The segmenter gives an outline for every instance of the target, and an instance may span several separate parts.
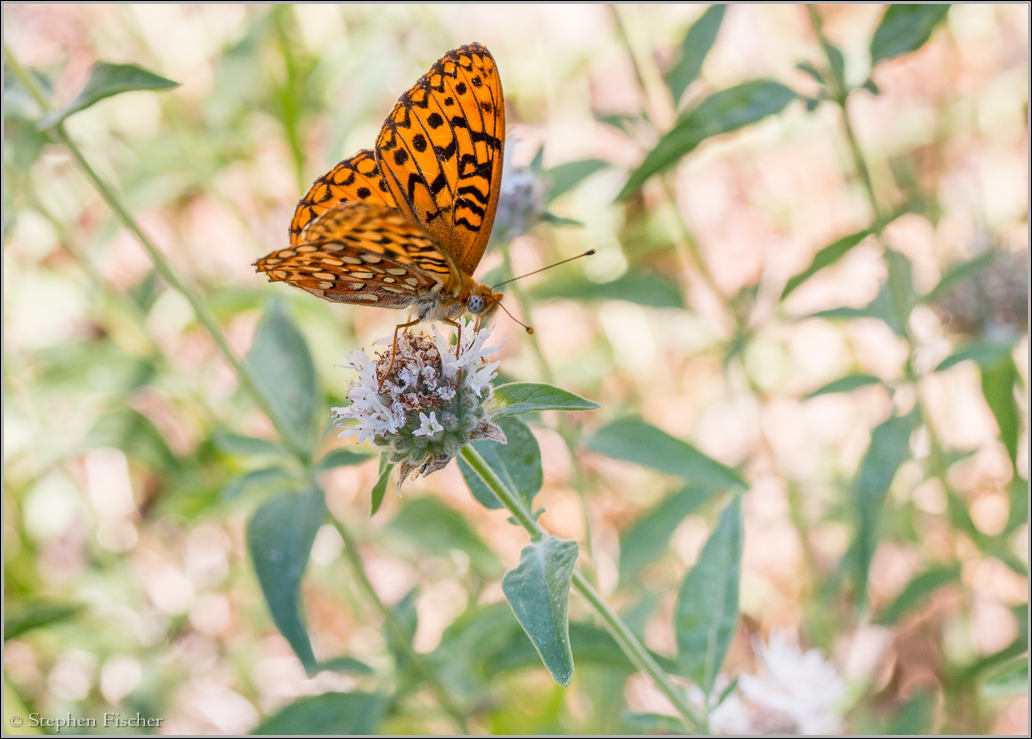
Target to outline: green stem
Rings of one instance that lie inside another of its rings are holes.
[[[650,653],[633,632],[607,604],[583,575],[576,571],[573,575],[573,586],[584,598],[604,623],[626,656],[643,672],[648,675],[659,690],[670,700],[689,728],[696,730],[704,724],[686,699],[684,690],[675,686]],[[507,488],[473,447],[467,444],[459,454],[475,470],[482,480],[528,533],[532,541],[538,541],[548,535],[527,510],[520,499]]]
[[[830,43],[824,35],[822,21],[813,5],[806,6],[810,21],[818,38],[827,63],[827,70],[832,82],[832,94],[835,102],[842,111],[842,121],[854,166],[864,188],[879,228],[881,227],[883,215],[878,203],[869,169],[849,117],[847,107],[848,87],[839,70],[832,60]]]
[[[150,256],[155,267],[168,284],[186,298],[200,323],[205,327],[223,356],[233,367],[246,389],[273,424],[283,441],[294,455],[306,465],[309,460],[310,454],[305,444],[297,437],[292,428],[269,402],[251,371],[232,351],[217,321],[205,303],[180,279],[163,254],[143,231],[113,188],[97,173],[65,130],[60,122],[50,130],[51,135],[66,147],[95,188],[127,229],[134,235]],[[24,69],[5,43],[4,48],[5,61],[37,103],[44,114],[50,109],[37,81]]]
[[[411,663],[419,673],[441,706],[463,733],[468,734],[469,728],[463,714],[453,702],[444,686],[422,656],[415,651],[406,632],[391,609],[386,605],[375,590],[364,569],[358,553],[357,543],[351,531],[336,517],[331,516],[332,523],[344,541],[344,553],[347,558],[360,587],[381,614],[387,628],[391,632]]]

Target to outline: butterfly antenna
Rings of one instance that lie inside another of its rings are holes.
[[[596,253],[596,249],[590,249],[583,253],[554,263],[525,274],[505,280],[491,287],[492,291],[501,286],[522,278],[529,276],[560,265],[583,257],[592,255]]]
[[[495,301],[498,306],[513,320],[517,323],[525,328],[528,334],[533,334],[534,332],[533,328],[518,319],[510,312],[507,309],[501,301],[496,299]]]

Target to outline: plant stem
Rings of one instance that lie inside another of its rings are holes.
[[[808,4],[806,7],[811,23],[817,36],[827,64],[827,69],[833,84],[832,94],[835,102],[842,111],[842,121],[854,166],[864,188],[870,205],[874,213],[877,226],[880,231],[883,215],[878,203],[869,169],[849,117],[847,107],[848,87],[837,66],[832,59],[830,43],[824,35],[822,21],[814,6]]]
[[[62,122],[50,129],[52,136],[66,147],[95,188],[125,227],[134,235],[150,256],[155,267],[168,284],[186,298],[197,318],[206,329],[225,359],[229,362],[256,403],[269,418],[286,446],[305,465],[310,461],[310,452],[278,411],[270,404],[249,367],[234,354],[217,321],[207,306],[179,277],[163,254],[153,243],[130,213],[115,190],[97,173],[65,130]],[[50,108],[37,82],[24,68],[5,44],[4,49],[5,61],[45,114]]]
[[[586,578],[578,572],[573,573],[572,585],[584,598],[604,623],[626,656],[643,672],[648,675],[659,690],[669,699],[690,729],[697,730],[704,724],[685,699],[685,691],[676,687],[648,650],[631,630],[607,604]],[[525,508],[518,496],[509,490],[472,446],[466,445],[459,454],[475,470],[482,480],[528,533],[532,541],[539,541],[548,534]]]
[[[360,587],[381,614],[388,629],[392,634],[441,706],[463,733],[468,734],[469,728],[463,714],[452,701],[447,691],[435,673],[427,664],[423,656],[416,652],[408,636],[391,609],[382,601],[365,572],[358,552],[356,540],[348,527],[334,516],[329,518],[344,541],[344,552]]]

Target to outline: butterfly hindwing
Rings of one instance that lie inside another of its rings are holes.
[[[376,143],[376,158],[383,178],[398,207],[408,213],[430,233],[452,257],[463,274],[472,275],[482,256],[490,236],[497,206],[502,170],[504,139],[504,106],[500,78],[491,52],[477,43],[457,48],[444,56],[400,99],[386,119]]]
[[[395,201],[382,177],[373,152],[365,148],[349,159],[343,160],[327,173],[315,181],[297,206],[289,229],[290,243],[294,245],[309,240],[304,232],[306,227],[325,212],[344,202],[365,202],[394,207]]]
[[[283,281],[330,301],[405,308],[427,292],[438,293],[449,283],[455,269],[452,260],[440,250],[428,233],[395,208],[363,202],[351,202],[335,206],[310,223],[304,231],[305,240],[288,248],[271,253],[255,263],[257,270],[266,273],[271,281]]]

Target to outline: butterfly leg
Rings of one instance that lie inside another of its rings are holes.
[[[419,323],[419,317],[406,323],[396,325],[393,338],[391,354],[391,359],[387,369],[383,377],[379,379],[379,385],[378,390],[382,389],[382,385],[390,375],[396,357],[398,332],[401,329],[410,327]]]
[[[458,359],[461,351],[461,333],[462,327],[459,322],[449,319],[444,319],[444,323],[454,326],[457,332],[456,337],[456,359]]]

